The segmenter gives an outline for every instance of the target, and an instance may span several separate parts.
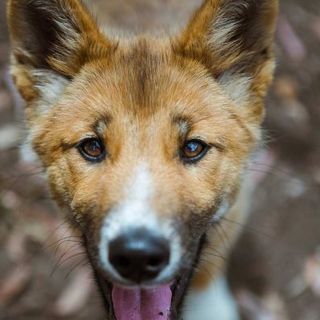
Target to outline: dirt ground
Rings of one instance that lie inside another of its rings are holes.
[[[320,0],[282,0],[277,33],[277,56],[278,64],[275,81],[267,102],[267,115],[265,123],[265,144],[263,152],[250,169],[259,181],[253,198],[252,215],[247,225],[243,227],[243,234],[231,257],[228,273],[231,285],[238,299],[244,318],[254,320],[320,320]],[[17,106],[18,97],[13,96],[8,74],[8,39],[5,23],[5,0],[0,0],[0,319],[66,319],[91,319],[94,314],[96,319],[102,319],[101,305],[82,252],[77,247],[77,239],[69,237],[65,225],[59,216],[59,212],[51,200],[39,168],[20,159],[18,147],[23,136],[23,128],[21,112]]]

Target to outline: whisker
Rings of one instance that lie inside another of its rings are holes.
[[[62,260],[68,253],[71,249],[70,247],[70,250],[67,251],[62,254],[56,263],[51,273],[50,272],[50,276],[54,276],[53,275],[57,270],[58,269],[64,264],[68,261],[82,255],[85,255],[86,253],[86,252],[81,251],[74,254],[66,258],[67,259]]]
[[[73,236],[69,236],[58,240],[56,242],[52,243],[44,248],[45,250],[50,248],[55,247],[55,252],[56,254],[58,250],[63,244],[68,243],[76,243],[80,245],[83,243],[79,240],[75,240],[71,238],[73,238]]]
[[[229,219],[230,218],[222,217],[221,216],[221,220],[225,221],[223,222],[231,223],[237,226],[241,227],[241,230],[245,230],[250,232],[256,235],[260,236],[264,236],[270,239],[273,239],[274,237],[273,235],[266,233],[264,230],[260,230],[254,227],[253,227],[248,223],[242,223],[238,221]]]
[[[65,279],[68,279],[72,272],[74,272],[77,268],[85,266],[88,264],[87,258],[86,258],[81,261],[75,264],[67,274],[66,273]]]
[[[224,245],[226,250],[229,250],[230,249],[232,245],[229,237],[228,234],[223,227],[222,223],[221,222],[221,221],[217,223],[216,226],[218,230],[220,229],[222,233],[222,238],[226,239],[225,240],[226,245]]]

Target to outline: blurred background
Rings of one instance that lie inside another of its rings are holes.
[[[242,226],[243,234],[232,255],[228,270],[229,279],[240,306],[244,319],[253,320],[320,320],[320,0],[281,0],[281,9],[276,36],[278,65],[274,84],[267,102],[267,115],[265,123],[265,147],[249,168],[257,184],[253,200],[251,219],[246,226]],[[20,159],[19,146],[24,137],[21,100],[14,92],[8,73],[8,56],[9,46],[5,18],[5,0],[0,0],[0,319],[81,319],[104,319],[100,301],[83,253],[76,239],[70,236],[67,229],[50,197],[39,166]],[[166,27],[169,20],[180,18],[184,20],[197,0],[160,0],[123,0],[104,2],[112,14],[111,27],[129,27],[141,18],[154,28]],[[155,4],[163,6],[162,16],[156,15],[158,8]],[[125,10],[119,11],[119,3]],[[229,221],[237,226],[237,221]],[[148,27],[141,23],[140,28]]]

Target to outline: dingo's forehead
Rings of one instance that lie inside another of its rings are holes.
[[[102,134],[116,134],[118,142],[122,136],[127,135],[126,140],[141,138],[154,141],[159,136],[169,138],[175,135],[181,139],[188,135],[195,135],[203,137],[215,144],[222,144],[223,140],[230,141],[230,135],[249,139],[255,134],[242,124],[243,120],[234,107],[235,103],[209,74],[201,64],[178,56],[164,46],[154,49],[158,45],[151,41],[141,40],[129,46],[120,46],[114,54],[86,65],[48,115],[51,124],[56,118],[60,128],[65,124],[68,128],[68,132],[63,131],[65,143],[72,143],[72,139],[78,140],[89,131],[95,130]],[[232,132],[227,128],[233,127]],[[71,138],[73,132],[76,136]]]

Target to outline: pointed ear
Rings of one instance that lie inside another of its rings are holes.
[[[174,43],[174,48],[179,54],[199,61],[205,65],[213,76],[224,86],[231,95],[243,95],[234,88],[235,84],[239,84],[243,87],[247,87],[251,82],[251,90],[260,97],[264,96],[272,78],[274,62],[273,57],[273,37],[278,8],[277,0],[207,0],[195,14],[193,18],[183,33]]]
[[[46,83],[56,90],[77,74],[84,64],[97,56],[110,49],[111,45],[99,31],[93,19],[80,1],[74,0],[9,0],[7,10],[12,47],[12,74],[19,90],[27,102],[33,100],[39,96],[39,85],[44,93],[46,89]]]

